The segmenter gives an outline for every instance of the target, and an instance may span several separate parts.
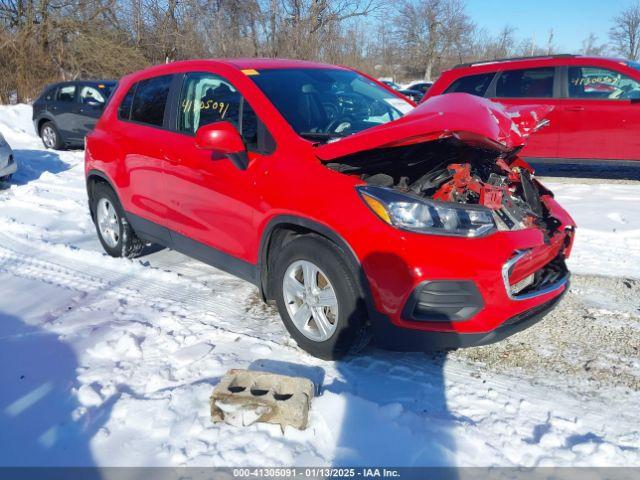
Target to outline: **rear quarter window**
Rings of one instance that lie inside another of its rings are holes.
[[[491,72],[485,73],[462,77],[456,80],[446,89],[444,93],[466,93],[478,96],[484,96],[489,85],[495,76],[495,72]]]
[[[54,100],[57,87],[53,86],[45,89],[39,99],[41,101],[49,102]]]

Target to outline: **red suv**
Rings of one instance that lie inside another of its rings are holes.
[[[94,131],[87,136],[86,175],[91,214],[104,250],[112,256],[134,257],[150,242],[169,247],[255,283],[265,300],[275,301],[287,329],[303,349],[322,358],[337,358],[364,345],[372,333],[379,346],[406,350],[451,348],[494,342],[533,323],[551,309],[566,289],[569,275],[564,262],[571,249],[574,223],[517,155],[526,135],[534,130],[547,109],[523,108],[511,112],[489,101],[466,94],[440,96],[416,108],[406,98],[365,75],[346,68],[300,61],[254,59],[171,63],[139,72],[121,79]]]
[[[640,165],[640,63],[618,59],[569,55],[554,56],[518,58],[461,65],[443,73],[427,93],[426,98],[445,93],[464,92],[495,100],[505,105],[524,105],[531,104],[552,106],[553,110],[548,114],[549,125],[534,136],[521,153],[523,157],[538,162],[571,163],[583,163],[606,160],[626,164]]]

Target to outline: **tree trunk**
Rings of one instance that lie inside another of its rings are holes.
[[[424,80],[430,82],[431,80],[432,73],[433,67],[433,58],[429,57],[427,61],[427,63],[424,75]]]

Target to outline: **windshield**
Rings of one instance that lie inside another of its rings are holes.
[[[343,137],[382,124],[398,119],[414,107],[410,103],[394,95],[374,82],[353,71],[333,69],[271,69],[260,71],[250,77],[265,94],[296,132],[301,136],[308,139],[321,142]]]

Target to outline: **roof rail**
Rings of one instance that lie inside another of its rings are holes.
[[[549,55],[525,56],[485,60],[458,64],[453,67],[454,69],[459,68],[481,65],[486,64],[504,62],[511,61],[515,61],[535,59],[552,58],[561,58],[574,57],[579,56],[574,54],[553,54]]]

